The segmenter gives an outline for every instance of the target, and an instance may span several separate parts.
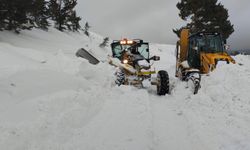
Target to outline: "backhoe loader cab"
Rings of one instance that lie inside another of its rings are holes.
[[[189,64],[191,67],[199,69],[201,66],[201,62],[200,57],[201,53],[212,53],[210,54],[218,53],[223,53],[224,51],[224,45],[221,37],[220,34],[216,33],[196,33],[198,34],[194,34],[189,37],[189,41],[188,54],[187,60]]]
[[[164,95],[168,93],[169,93],[169,77],[167,72],[163,70],[156,72],[154,68],[153,70],[152,67],[153,63],[151,63],[151,60],[157,61],[160,60],[160,56],[156,56],[150,57],[149,50],[149,43],[145,42],[142,40],[137,39],[133,40],[124,39],[122,40],[115,40],[111,45],[112,53],[112,57],[109,62],[109,63],[114,66],[118,68],[115,74],[116,75],[116,79],[115,83],[119,86],[123,84],[124,85],[133,85],[137,87],[143,87],[143,84],[145,80],[146,80],[150,81],[151,85],[156,85],[157,89],[157,94],[160,95]],[[157,74],[157,77],[152,77],[153,74]],[[118,60],[119,62],[115,61]]]
[[[234,59],[230,56],[228,54],[225,50],[224,45],[224,43],[220,34],[219,33],[211,32],[212,33],[206,32],[200,32],[190,35],[189,30],[190,29],[183,29],[181,32],[180,39],[177,43],[176,50],[176,77],[178,77],[182,80],[186,80],[192,79],[195,85],[195,89],[194,93],[196,94],[198,92],[200,79],[200,74],[206,74],[215,69],[218,62],[219,61],[225,61],[228,63],[233,62],[231,63],[235,63]]]

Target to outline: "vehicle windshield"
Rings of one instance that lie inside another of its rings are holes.
[[[199,36],[197,39],[197,45],[199,50],[202,51],[209,53],[216,53],[223,52],[224,50],[221,37],[218,35],[202,35],[204,36]]]
[[[136,54],[132,51],[134,50],[136,51],[142,56],[146,59],[149,59],[149,44],[147,43],[143,43],[138,47],[139,46],[126,45],[122,45],[119,43],[113,43],[112,46],[113,57],[115,57],[121,59],[121,54],[122,56],[123,51],[127,50],[131,52],[132,54]]]

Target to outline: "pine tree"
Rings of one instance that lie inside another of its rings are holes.
[[[58,30],[63,31],[67,29],[73,31],[78,31],[81,27],[79,23],[81,19],[81,18],[76,16],[76,13],[74,9],[77,4],[77,0],[50,0],[49,4],[50,12],[51,19],[55,21],[55,26]]]
[[[32,0],[2,0],[2,6],[0,7],[4,7],[1,9],[6,10],[2,13],[0,14],[4,16],[3,22],[2,20],[1,22],[1,26],[6,30],[13,30],[17,33],[19,33],[20,30],[27,29],[31,29],[33,26],[29,19],[28,15],[30,11],[32,3]]]
[[[88,22],[86,22],[84,28],[84,34],[89,37],[89,29],[90,27]]]
[[[179,29],[174,29],[173,32],[177,34],[179,36],[180,32],[182,28],[189,28],[191,32],[191,33],[202,32],[200,31],[207,32],[217,32],[221,33],[223,38],[226,40],[234,31],[233,25],[231,23],[228,19],[228,10],[224,8],[224,6],[220,3],[218,3],[218,0],[181,0],[181,2],[178,2],[176,6],[180,11],[179,16],[185,21],[191,21],[186,26],[182,27]]]
[[[36,27],[40,28],[44,30],[48,30],[49,25],[48,21],[49,15],[49,11],[47,7],[48,2],[44,0],[33,0],[33,1],[32,5],[33,9],[31,9],[31,15],[32,21],[36,26]]]
[[[109,41],[109,37],[105,37],[103,40],[103,42],[98,46],[102,48],[103,48],[107,46]]]
[[[22,30],[25,29],[30,29],[34,27],[45,29],[49,26],[47,19],[48,19],[48,15],[47,4],[46,0],[1,0],[0,7],[0,30],[13,30],[18,33]]]
[[[0,31],[4,30],[5,28],[5,19],[7,18],[6,13],[7,11],[5,3],[1,2],[0,5]]]
[[[64,25],[65,16],[62,11],[62,0],[50,0],[49,3],[49,7],[51,19],[55,21],[55,28],[56,28],[61,31],[65,30],[66,28],[62,25]]]
[[[68,22],[70,22],[70,24],[67,24],[68,29],[74,32],[75,31],[79,31],[77,30],[81,29],[80,22],[81,18],[79,17],[77,17],[76,13],[74,10],[68,19]]]

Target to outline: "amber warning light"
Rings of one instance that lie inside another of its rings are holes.
[[[128,40],[124,39],[126,40],[121,40],[120,43],[122,45],[128,44],[129,45],[134,43],[134,41],[130,40]]]

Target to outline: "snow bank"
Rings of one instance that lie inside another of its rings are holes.
[[[250,95],[249,91],[250,79],[250,56],[236,56],[237,65],[221,65],[213,72],[206,76],[202,76],[201,89],[197,95],[193,95],[186,87],[186,83],[180,81],[174,77],[175,67],[175,46],[167,45],[151,44],[152,54],[161,56],[161,61],[154,63],[157,70],[168,70],[171,81],[171,94],[159,98],[155,93],[155,87],[144,89],[138,89],[134,87],[124,86],[118,87],[113,84],[114,79],[113,74],[115,69],[104,61],[110,52],[109,47],[102,49],[98,47],[104,38],[92,32],[91,37],[87,37],[82,33],[62,33],[52,28],[48,33],[40,30],[26,31],[19,35],[7,32],[1,32],[0,37],[0,131],[0,148],[5,150],[36,149],[40,150],[47,149],[66,149],[121,150],[125,149],[134,150],[142,149],[147,150],[179,149],[192,150],[201,149],[212,150],[233,150],[237,149],[248,150],[250,138]],[[81,46],[103,61],[96,66],[89,64],[87,60],[75,57],[75,53]]]

